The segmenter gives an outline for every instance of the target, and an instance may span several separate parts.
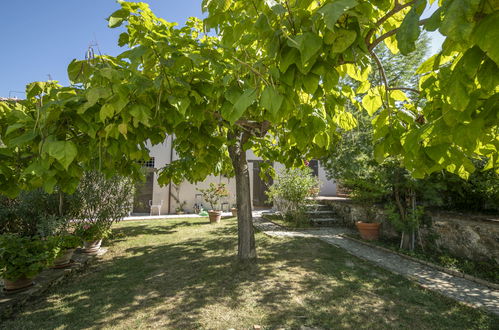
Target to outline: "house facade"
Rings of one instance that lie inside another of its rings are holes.
[[[154,170],[159,169],[179,158],[172,148],[172,137],[168,137],[163,143],[150,147],[151,160],[144,164],[146,171],[146,182],[138,186],[135,199],[134,214],[149,213],[153,205],[152,214],[157,214],[159,209],[162,214],[173,214],[179,206],[187,212],[193,212],[202,205],[205,209],[209,207],[198,190],[208,187],[210,183],[225,183],[230,195],[221,201],[223,211],[227,211],[236,204],[236,193],[235,178],[228,178],[220,176],[211,176],[202,182],[192,183],[185,181],[178,185],[171,184],[164,186],[160,186],[157,180],[157,175]],[[252,151],[248,149],[247,156],[249,168],[252,205],[254,209],[269,207],[265,192],[272,183],[263,181],[259,175],[262,159],[255,156]],[[318,161],[311,161],[309,165],[322,183],[320,192],[321,196],[336,196],[336,183],[332,180],[328,180],[324,169]],[[285,167],[279,163],[274,163],[273,167],[277,172]]]

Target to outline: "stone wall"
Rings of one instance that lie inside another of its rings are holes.
[[[427,228],[421,228],[421,234],[424,244],[433,244],[438,248],[449,251],[451,254],[475,260],[487,260],[494,259],[499,265],[499,218],[448,212],[430,212],[431,225]],[[347,199],[341,200],[326,200],[322,202],[333,208],[338,215],[343,221],[346,226],[354,227],[356,221],[361,221],[365,219],[364,212],[361,206]],[[381,236],[392,238],[400,236],[387,220],[382,210],[378,208],[377,212],[376,221],[381,222]]]

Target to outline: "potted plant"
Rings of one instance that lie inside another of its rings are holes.
[[[365,215],[365,221],[357,221],[355,224],[357,228],[362,239],[369,240],[379,240],[379,235],[380,223],[375,221],[376,217],[376,213],[375,208],[373,205],[366,204],[363,208]]]
[[[204,200],[209,204],[211,208],[208,212],[210,221],[210,223],[216,223],[220,222],[221,218],[222,211],[218,208],[220,199],[228,196],[228,192],[226,188],[225,184],[221,183],[216,185],[211,182],[209,188],[205,189],[198,189],[203,196]]]
[[[57,244],[60,250],[56,258],[53,263],[53,268],[64,268],[71,265],[71,259],[73,255],[76,248],[82,245],[83,241],[82,238],[76,235],[68,233],[60,235],[56,237]]]
[[[54,261],[60,249],[53,237],[42,240],[39,236],[29,237],[24,237],[10,233],[0,235],[0,275],[4,281],[4,290],[9,291],[16,291],[33,285],[33,278]]]
[[[230,208],[230,212],[231,211],[233,217],[237,217],[237,208],[235,204]]]
[[[97,252],[100,248],[103,239],[107,237],[111,232],[110,228],[106,223],[98,222],[93,223],[89,222],[84,222],[79,224],[75,232],[75,234],[83,240],[83,252],[88,253],[93,253]]]
[[[184,209],[186,204],[188,203],[186,201],[182,201],[176,208],[175,210],[177,215],[180,215],[185,213]]]
[[[364,219],[355,223],[361,237],[366,240],[375,240],[379,239],[380,223],[376,221],[376,203],[380,201],[385,196],[387,191],[385,186],[380,183],[381,182],[377,176],[370,176],[366,177],[360,177],[345,179],[344,184],[352,190],[351,199],[360,204],[364,212]]]

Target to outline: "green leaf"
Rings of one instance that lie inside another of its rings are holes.
[[[284,100],[284,96],[280,94],[273,86],[266,86],[262,93],[260,100],[260,103],[263,108],[267,110],[275,117],[279,111]]]
[[[316,91],[319,85],[320,80],[320,76],[316,75],[312,73],[307,74],[309,75],[303,76],[302,81],[303,87],[306,92],[312,94]]]
[[[134,118],[134,126],[138,128],[138,123],[142,123],[147,126],[150,126],[149,119],[150,121],[150,109],[147,107],[143,105],[139,104],[136,104],[131,107],[129,112]]]
[[[300,51],[302,64],[304,65],[321,49],[322,45],[322,39],[316,33],[309,32],[299,35],[292,39],[288,40],[288,46],[296,48]]]
[[[108,27],[112,28],[119,27],[125,19],[127,19],[130,14],[129,10],[123,9],[119,9],[109,16],[107,20],[108,20]]]
[[[326,24],[327,28],[333,31],[336,23],[341,16],[348,10],[352,8],[357,5],[357,0],[338,0],[333,2],[330,2],[323,6],[318,12],[324,15],[324,20]]]
[[[357,65],[356,65],[348,63],[342,65],[338,67],[338,71],[344,73],[348,74],[351,78],[361,82],[363,82],[367,80],[370,72],[371,72],[371,68],[372,67],[368,66],[362,69]]]
[[[479,21],[475,28],[473,32],[473,39],[480,48],[499,66],[499,12],[497,11],[494,13],[489,15],[483,19]]]
[[[357,32],[353,30],[351,30],[341,29],[334,33],[332,40],[332,44],[331,51],[335,53],[340,53],[344,52],[347,48],[351,46],[356,39],[357,37]]]
[[[375,95],[371,93],[367,93],[363,98],[362,101],[362,105],[366,110],[371,117],[382,105],[381,95]]]
[[[256,89],[251,88],[245,90],[237,99],[237,100],[231,108],[226,102],[222,109],[222,116],[227,120],[233,124],[236,121],[241,117],[246,109],[256,100],[257,94]],[[226,97],[227,99],[227,94]]]
[[[99,113],[101,122],[105,122],[106,118],[110,118],[113,117],[114,113],[114,107],[112,104],[108,103],[105,103],[101,108]]]
[[[95,87],[88,89],[86,93],[87,100],[90,106],[95,104],[102,98],[107,98],[111,93],[110,89],[109,88],[101,87]]]
[[[256,100],[257,92],[256,94],[256,89],[252,88],[248,89],[246,89],[234,105],[234,107],[239,115],[239,118],[245,110]]]
[[[352,113],[344,111],[340,111],[334,114],[333,120],[338,126],[347,131],[357,127],[357,119],[354,117]]]
[[[188,98],[180,98],[172,96],[169,96],[168,99],[171,105],[178,111],[183,115],[185,115],[186,111],[188,108],[190,104],[190,99]]]
[[[69,166],[75,158],[78,152],[76,145],[70,141],[51,141],[46,143],[44,147],[49,155],[54,158],[67,170]]]
[[[473,21],[477,8],[480,3],[480,0],[454,0],[449,2],[449,4],[445,11],[445,14],[439,30],[442,34],[449,37],[455,41],[459,42],[468,43],[472,34],[474,25]]]
[[[300,54],[298,50],[294,48],[285,48],[287,51],[281,56],[279,66],[280,71],[284,73],[285,72],[287,71],[290,65],[298,63],[300,59]]]
[[[405,17],[396,34],[397,41],[400,52],[404,55],[406,55],[415,50],[415,42],[418,38],[420,34],[419,20],[420,14],[419,16],[416,10],[416,6],[414,6]]]

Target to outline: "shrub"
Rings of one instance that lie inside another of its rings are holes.
[[[48,236],[54,229],[53,227],[57,227],[66,222],[66,215],[60,215],[59,208],[60,196],[57,194],[49,194],[40,189],[30,191],[24,191],[15,199],[0,196],[0,233],[15,233],[21,236],[36,236],[34,235]]]
[[[36,236],[32,237],[22,237],[15,234],[8,233],[0,235],[0,275],[5,279],[13,281],[23,278],[23,277],[30,278],[35,276],[54,261],[60,250],[57,243],[53,237],[42,239]]]
[[[199,192],[203,195],[203,199],[208,203],[210,204],[211,210],[217,210],[217,209],[219,205],[219,201],[222,197],[226,197],[228,196],[228,192],[226,188],[226,185],[222,183],[215,185],[214,183],[210,183],[210,184],[209,188],[203,189],[198,189]]]
[[[113,223],[120,221],[130,212],[133,206],[134,184],[130,179],[118,176],[108,178],[99,172],[93,171],[85,173],[76,191],[72,197],[72,203],[76,203],[79,206],[72,208],[73,213],[73,217],[77,222],[77,232],[84,239],[90,237],[97,239],[104,238],[109,231]],[[85,235],[85,231],[91,232]]]
[[[297,224],[304,221],[306,219],[305,215],[306,205],[311,203],[310,197],[314,197],[318,194],[320,186],[320,182],[318,178],[313,176],[311,168],[306,167],[302,168],[286,169],[278,173],[272,185],[267,192],[270,201],[273,202],[275,208],[284,215],[285,219],[289,221],[293,221]]]

